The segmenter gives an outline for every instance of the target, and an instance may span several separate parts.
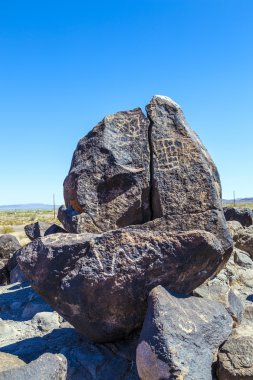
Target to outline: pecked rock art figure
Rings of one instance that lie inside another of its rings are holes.
[[[154,96],[146,108],[147,118],[139,108],[130,111],[121,112],[105,117],[87,136],[80,140],[74,153],[69,173],[64,182],[64,194],[66,206],[60,208],[59,217],[68,233],[54,235],[38,239],[23,248],[18,258],[19,265],[37,292],[72,324],[90,339],[100,342],[111,341],[125,336],[140,326],[144,318],[149,290],[158,285],[163,285],[176,292],[189,293],[214,274],[225,264],[232,250],[232,240],[227,228],[221,204],[221,188],[218,172],[208,153],[197,136],[186,123],[180,107],[168,97]]]

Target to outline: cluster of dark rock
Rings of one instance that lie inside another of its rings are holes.
[[[227,209],[223,212],[219,177],[216,167],[198,137],[187,125],[180,107],[167,97],[154,96],[146,108],[147,116],[137,109],[108,116],[80,141],[74,153],[69,173],[64,182],[65,206],[60,207],[58,216],[64,228],[56,225],[50,226],[39,223],[26,226],[25,232],[32,242],[23,248],[16,247],[14,255],[3,265],[7,274],[5,283],[21,281],[20,289],[34,289],[35,309],[29,304],[31,296],[21,302],[24,312],[11,307],[5,313],[6,318],[26,318],[26,337],[41,336],[43,348],[30,352],[26,344],[10,343],[21,339],[14,322],[15,336],[0,343],[1,351],[18,356],[28,364],[20,367],[20,377],[15,377],[19,367],[1,372],[14,378],[30,379],[29,374],[37,365],[39,371],[44,359],[56,364],[55,379],[88,380],[98,379],[148,380],[171,379],[202,380],[253,379],[253,304],[253,241],[252,214],[250,210]],[[5,285],[5,294],[14,293],[10,285]],[[45,359],[45,352],[59,355]],[[54,308],[42,312],[41,305]],[[49,372],[40,379],[50,379]],[[47,336],[56,332],[56,337]]]

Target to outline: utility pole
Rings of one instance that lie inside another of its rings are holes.
[[[235,191],[233,191],[234,204],[234,208],[235,206]]]
[[[55,204],[55,194],[53,194],[53,206],[54,216],[54,220],[55,218],[56,211]]]

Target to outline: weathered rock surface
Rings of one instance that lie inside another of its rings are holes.
[[[20,243],[19,242],[15,236],[9,234],[5,234],[5,235],[0,236],[0,260],[8,260],[11,254],[12,254],[21,247]]]
[[[17,356],[2,352],[0,352],[0,379],[1,377],[1,372],[12,369],[13,368],[20,367],[26,364],[23,360],[19,359]],[[10,376],[9,379],[11,379]]]
[[[135,353],[138,337],[134,335],[126,341],[118,341],[114,343],[104,344],[97,344],[86,340],[69,324],[46,304],[33,290],[30,286],[23,287],[18,284],[0,287],[0,318],[2,318],[0,325],[0,352],[7,353],[17,356],[27,363],[35,360],[45,353],[60,354],[65,356],[68,363],[67,380],[138,380],[137,370],[135,364]],[[40,379],[37,375],[33,379]],[[8,380],[14,380],[10,376]]]
[[[69,173],[64,182],[64,196],[67,207],[73,209],[82,214],[86,228],[86,232],[100,232],[127,226],[133,224],[142,224],[150,219],[149,198],[150,194],[149,186],[150,176],[149,171],[150,163],[148,139],[148,132],[149,122],[139,107],[138,108],[131,111],[121,112],[107,116],[85,137],[81,139],[74,153]]]
[[[146,108],[148,115],[147,119],[140,109],[115,114],[107,117],[80,141],[74,153],[69,174],[64,183],[64,195],[67,208],[62,207],[59,211],[59,218],[68,231],[81,233],[86,232],[98,233],[131,225],[144,225],[142,228],[173,231],[188,231],[194,229],[201,229],[211,232],[220,239],[226,252],[231,253],[231,238],[226,225],[221,203],[221,192],[219,176],[216,167],[197,136],[187,125],[180,107],[168,97],[154,96]],[[149,224],[153,219],[158,222]]]
[[[10,274],[8,268],[8,262],[9,260],[13,255],[21,246],[19,242],[15,236],[9,234],[5,234],[5,235],[0,236],[0,285],[6,285],[10,280]]]
[[[165,232],[130,230],[126,228],[105,233],[97,236],[86,234],[59,234],[36,240],[22,249],[21,254],[17,259],[21,268],[36,291],[62,315],[72,324],[79,329],[89,338],[96,341],[110,341],[125,336],[141,324],[145,315],[147,295],[152,288],[159,284],[165,285],[178,292],[188,293],[201,284],[214,269],[218,268],[223,259],[223,250],[221,244],[212,234],[202,231],[194,231],[175,234],[169,234]]]
[[[217,375],[219,380],[253,380],[253,336],[239,336],[233,335],[228,339],[222,347],[219,353],[218,358],[218,362]]]
[[[136,353],[136,358],[138,373],[142,380],[178,379],[193,380],[212,380],[212,368],[213,356],[217,351],[218,347],[227,339],[232,329],[232,319],[222,305],[216,302],[195,297],[178,297],[168,292],[160,286],[152,290],[149,296],[148,310],[145,319]]]
[[[240,222],[242,226],[247,227],[253,224],[253,210],[248,208],[225,207],[224,207],[224,214],[227,221],[236,221]]]
[[[222,268],[231,254],[233,243],[226,224],[221,203],[221,192],[219,176],[216,167],[197,136],[186,124],[180,107],[170,99],[156,95],[147,106],[147,117],[138,109],[108,116],[80,141],[74,153],[69,173],[64,182],[64,195],[66,206],[59,209],[59,218],[67,231],[80,234],[80,236],[60,235],[48,240],[43,239],[23,249],[18,262],[21,269],[34,288],[68,320],[88,337],[97,341],[110,341],[126,335],[142,323],[148,293],[155,285],[165,285],[178,292],[188,293]]]
[[[247,229],[245,229],[245,230],[239,233],[236,241],[235,246],[243,251],[246,251],[251,257],[253,260],[253,230]]]
[[[236,241],[238,237],[238,233],[243,231],[244,227],[242,226],[240,222],[236,221],[228,221],[227,224],[228,227],[231,235],[232,236],[234,241]]]
[[[62,355],[54,355],[49,353],[45,353],[40,357],[36,360],[32,362],[27,365],[1,372],[0,373],[0,380],[33,380],[37,379],[42,380],[65,380],[67,376],[67,363],[66,358]]]
[[[194,296],[198,296],[203,298],[219,302],[224,305],[226,309],[236,323],[240,323],[242,319],[243,315],[244,308],[242,303],[238,297],[234,293],[230,286],[222,284],[219,282],[212,281],[201,285],[201,286],[194,290],[193,293]]]
[[[32,241],[35,239],[52,234],[59,233],[65,233],[66,231],[60,226],[56,224],[52,224],[44,222],[39,221],[39,222],[32,223],[24,227],[25,232],[28,238]]]
[[[235,249],[234,252],[234,262],[238,265],[245,268],[253,268],[253,261],[250,256],[247,252],[242,251],[238,249]]]

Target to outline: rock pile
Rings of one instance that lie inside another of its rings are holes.
[[[222,207],[219,176],[214,163],[194,132],[189,128],[178,105],[168,98],[156,95],[147,106],[147,118],[139,109],[108,116],[80,141],[74,153],[69,173],[64,183],[65,206],[60,207],[59,217],[64,227],[63,231],[58,231],[39,224],[27,227],[32,242],[15,253],[8,262],[10,278],[22,281],[27,278],[33,288],[26,282],[1,287],[0,296],[0,351],[9,355],[10,366],[0,374],[0,379],[30,379],[36,373],[44,380],[55,374],[55,379],[81,380],[138,380],[159,380],[163,379],[208,380],[252,379],[253,294],[252,228],[243,219],[243,226],[238,220],[237,213],[230,213],[227,226]]]
[[[80,140],[74,153],[69,173],[64,182],[64,194],[66,205],[59,210],[59,217],[69,234],[58,234],[35,241],[23,249],[17,261],[36,291],[63,316],[86,336],[98,342],[110,341],[124,337],[141,325],[145,315],[148,293],[157,285],[167,286],[176,292],[189,293],[224,266],[231,252],[232,242],[222,210],[220,181],[216,167],[197,136],[187,125],[180,107],[170,99],[156,95],[147,106],[147,118],[140,109],[108,115],[87,136]]]

